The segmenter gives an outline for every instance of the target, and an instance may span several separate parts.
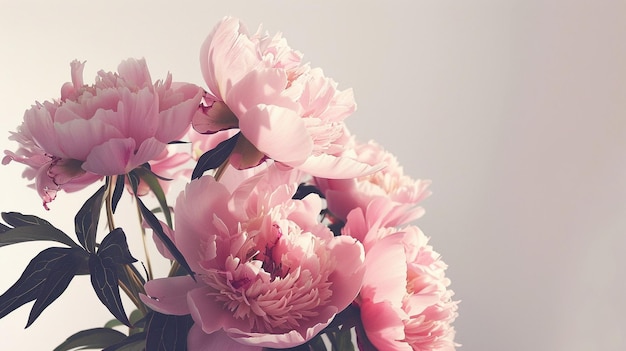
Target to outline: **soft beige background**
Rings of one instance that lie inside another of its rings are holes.
[[[626,349],[626,271],[626,20],[626,1],[549,0],[545,1],[520,0],[347,2],[329,1],[181,1],[174,5],[165,1],[110,1],[97,5],[83,1],[16,2],[0,1],[0,94],[2,101],[0,150],[16,147],[3,138],[19,124],[24,110],[35,101],[58,97],[61,84],[69,79],[69,62],[76,58],[87,61],[86,81],[90,81],[97,69],[113,70],[126,57],[145,57],[155,80],[171,71],[176,79],[203,84],[197,59],[200,44],[220,17],[229,14],[242,18],[252,29],[262,22],[272,32],[280,30],[313,66],[320,66],[344,88],[353,86],[360,109],[347,123],[362,140],[374,138],[396,154],[411,176],[433,179],[433,196],[424,203],[428,213],[418,222],[447,263],[457,298],[461,300],[457,339],[466,351],[589,350],[617,351]],[[0,350],[50,350],[74,331],[103,325],[110,317],[89,288],[88,277],[77,277],[63,295],[27,330],[23,330],[31,304],[0,320]],[[42,215],[64,229],[71,230],[73,215],[92,190],[74,195],[61,194],[45,214],[36,195],[20,177],[21,165],[0,166],[0,208]],[[0,292],[8,289],[28,262],[44,245],[26,245],[0,248]]]

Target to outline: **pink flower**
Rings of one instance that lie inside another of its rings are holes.
[[[457,302],[452,300],[453,292],[447,288],[451,283],[445,275],[446,265],[428,243],[428,238],[414,225],[402,229],[380,226],[386,220],[377,220],[377,216],[386,216],[385,211],[371,211],[364,214],[359,208],[350,213],[343,233],[363,239],[366,252],[366,271],[358,300],[361,311],[361,317],[368,339],[380,350],[432,351],[439,350],[454,350],[457,345],[454,341],[455,330],[451,325],[457,315]]]
[[[431,182],[427,180],[413,179],[405,174],[396,157],[385,150],[378,144],[373,141],[364,144],[355,142],[354,137],[350,139],[346,153],[353,153],[358,161],[369,164],[373,166],[382,164],[386,166],[377,172],[351,179],[327,179],[319,177],[314,178],[314,182],[320,189],[327,200],[329,209],[333,215],[345,221],[349,212],[356,208],[366,209],[373,199],[381,197],[388,198],[394,204],[405,211],[406,215],[402,222],[388,223],[389,226],[405,224],[422,216],[424,212],[423,207],[414,206],[432,193],[427,189]]]
[[[169,234],[196,274],[197,283],[189,277],[176,277],[152,280],[144,286],[149,297],[143,297],[143,301],[157,312],[179,315],[191,314],[196,325],[189,335],[188,344],[191,350],[212,350],[230,343],[234,351],[236,343],[253,346],[285,348],[299,345],[309,340],[330,323],[334,316],[350,304],[359,292],[363,273],[363,246],[348,236],[336,237],[317,219],[323,203],[317,195],[311,195],[302,200],[291,200],[300,174],[272,167],[244,182],[232,193],[224,186],[208,176],[192,181],[177,199],[175,211],[176,231]]]
[[[242,134],[229,161],[237,168],[242,169],[256,166],[266,158],[270,158],[285,165],[302,170],[314,175],[330,178],[348,178],[365,174],[373,171],[373,167],[340,155],[342,147],[343,120],[357,108],[351,90],[339,91],[335,82],[324,76],[322,70],[301,64],[301,54],[288,46],[286,40],[279,34],[272,37],[259,31],[252,36],[236,18],[225,18],[216,27],[203,44],[201,51],[201,68],[209,90],[204,99],[208,106],[200,111],[193,119],[193,126],[198,132],[206,134],[234,128],[239,129]]]
[[[17,154],[5,150],[4,164],[12,160],[23,163],[35,169],[36,186],[45,203],[52,201],[57,191],[80,188],[104,176],[123,174],[142,164],[159,157],[169,142],[181,137],[186,131],[202,97],[202,90],[193,84],[172,83],[170,74],[164,82],[152,83],[145,61],[131,59],[121,62],[118,68],[119,73],[99,72],[94,85],[85,85],[82,79],[83,63],[76,61],[71,62],[72,81],[62,87],[60,100],[35,104],[24,114],[24,121],[12,138],[21,144]],[[31,171],[26,176],[33,177]]]

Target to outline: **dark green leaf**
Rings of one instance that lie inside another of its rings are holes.
[[[8,224],[14,227],[26,226],[37,225],[44,225],[53,226],[45,220],[33,215],[24,215],[20,213],[16,212],[3,212],[1,215],[4,221]]]
[[[95,254],[91,254],[89,261],[89,265],[91,274],[91,281],[95,292],[100,300],[114,316],[124,324],[130,327],[131,326],[125,313],[122,303],[119,291],[117,267],[106,266],[103,260]]]
[[[113,213],[115,213],[117,206],[122,195],[125,187],[125,177],[123,174],[117,176],[115,187],[112,196],[112,209]]]
[[[82,270],[81,266],[85,264],[86,254],[81,248],[54,248],[45,249],[32,259],[16,283],[0,296],[0,319],[19,307],[33,300],[37,300],[31,312],[28,325],[32,323],[40,313],[62,293],[71,279],[70,274]]]
[[[116,319],[112,319],[105,323],[104,328],[112,328],[123,325],[121,322]]]
[[[156,175],[147,169],[138,169],[138,174],[143,181],[147,184],[157,199],[165,217],[168,226],[172,227],[172,220],[170,210],[166,199],[165,194],[160,184]]]
[[[42,284],[34,304],[31,310],[26,327],[29,327],[49,305],[53,302],[65,291],[69,284],[76,274],[86,255],[85,251],[79,248],[70,249],[70,253],[59,259],[55,264]]]
[[[3,233],[11,229],[11,228],[1,223],[0,224],[0,233]]]
[[[104,238],[98,250],[97,254],[92,254],[89,259],[89,266],[92,285],[99,299],[119,321],[130,327],[132,327],[127,317],[122,304],[119,291],[118,274],[119,269],[125,265],[137,261],[130,254],[126,240],[126,236],[121,228],[116,228]]]
[[[175,259],[192,277],[195,280],[194,274],[190,267],[183,256],[171,240],[165,233],[162,228],[161,224],[156,217],[143,203],[139,197],[136,197],[136,201],[138,202],[143,217],[152,229],[154,230],[158,237],[163,243]]]
[[[295,194],[291,197],[294,199],[300,200],[304,198],[311,193],[319,195],[321,198],[325,198],[323,193],[316,187],[312,185],[306,185],[305,183],[301,183],[298,187]]]
[[[346,327],[344,327],[339,331],[335,334],[335,338],[337,345],[337,350],[346,351],[354,351],[354,345],[352,342],[352,338],[351,329]]]
[[[127,338],[120,342],[103,349],[102,351],[142,351],[146,350],[146,343],[145,341],[146,335],[145,331],[140,333],[134,334],[127,337]]]
[[[129,264],[137,261],[131,254],[126,240],[126,236],[122,228],[116,228],[105,237],[99,247],[97,255],[104,260],[109,261],[111,265],[120,264]]]
[[[310,349],[314,351],[327,351],[327,348],[325,343],[320,334],[319,334],[307,343],[310,345]]]
[[[75,230],[80,244],[89,252],[94,252],[95,248],[95,241],[98,223],[99,223],[100,214],[103,202],[103,197],[107,186],[102,186],[85,202],[75,217]]]
[[[194,322],[190,315],[180,316],[162,314],[157,312],[153,312],[147,328],[146,345],[146,350],[163,351],[187,351],[187,336],[190,329]]]
[[[234,148],[240,134],[238,132],[236,135],[220,143],[213,149],[206,152],[199,158],[193,171],[191,179],[196,179],[201,177],[205,171],[217,168],[228,159]]]
[[[63,343],[56,347],[53,351],[67,351],[74,350],[97,349],[101,349],[120,342],[126,339],[126,335],[116,330],[107,328],[95,328],[78,332],[67,338]]]
[[[17,243],[32,241],[54,241],[73,247],[79,247],[72,239],[60,230],[48,224],[41,225],[35,225],[21,226],[7,230],[3,233],[0,233],[0,247]]]
[[[140,182],[140,178],[136,173],[135,171],[132,171],[128,173],[128,179],[132,190],[135,195],[137,194],[138,188]]]

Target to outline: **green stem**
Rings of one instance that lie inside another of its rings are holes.
[[[137,200],[136,203],[136,207],[140,226],[142,241],[146,260],[147,272],[148,275],[147,280],[152,280],[153,278],[153,273],[149,254],[146,239],[146,233],[145,229],[142,224],[143,220],[143,217],[141,213],[141,209]]]
[[[118,278],[118,282],[121,288],[140,311],[145,315],[147,312],[145,307],[138,296],[138,292],[145,292],[140,280],[136,275],[129,265],[125,265],[124,270],[132,286],[132,287],[127,286]],[[116,229],[112,207],[112,199],[117,176],[107,176],[106,181],[107,187],[105,196],[105,205],[107,221],[109,231]]]
[[[225,171],[230,162],[230,157],[228,157],[217,169],[214,175],[215,180],[219,182]]]

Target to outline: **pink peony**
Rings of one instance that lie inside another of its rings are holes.
[[[232,194],[226,187],[209,176],[192,181],[177,199],[175,211],[176,231],[169,234],[196,274],[197,283],[189,277],[175,277],[152,280],[144,286],[149,297],[144,296],[142,301],[158,312],[178,315],[191,314],[196,324],[187,338],[190,350],[239,349],[256,349],[249,346],[286,348],[299,345],[309,340],[330,323],[334,316],[350,304],[359,292],[364,271],[363,266],[364,254],[362,245],[352,238],[346,236],[336,237],[317,219],[323,203],[317,195],[311,195],[302,200],[291,200],[300,175],[294,172],[282,171],[274,166],[244,182]]]
[[[229,161],[237,168],[242,169],[256,166],[266,158],[270,158],[285,165],[302,170],[314,175],[330,178],[348,178],[372,172],[374,167],[340,155],[343,149],[342,138],[343,122],[356,108],[351,90],[338,91],[335,82],[324,76],[322,70],[301,63],[301,54],[288,46],[286,40],[279,34],[272,37],[259,31],[251,36],[238,19],[225,18],[216,27],[203,44],[201,51],[201,69],[209,90],[205,97],[207,107],[200,110],[193,119],[193,126],[199,133],[208,134],[235,128],[239,129],[242,134]]]
[[[454,337],[455,332],[451,324],[457,316],[457,302],[452,300],[453,292],[447,288],[451,283],[445,275],[446,265],[428,243],[428,238],[414,225],[402,229],[380,226],[385,220],[380,220],[375,217],[389,215],[384,211],[372,210],[365,214],[359,208],[350,213],[342,233],[363,239],[366,252],[366,270],[361,291],[357,300],[361,309],[361,318],[368,338],[379,350],[408,351],[429,351],[442,350],[451,351],[455,349]]]
[[[123,174],[142,164],[159,157],[169,142],[184,135],[202,97],[202,90],[193,84],[172,83],[170,74],[164,82],[152,83],[145,61],[131,59],[121,62],[118,68],[119,73],[99,72],[94,85],[84,85],[82,78],[84,64],[77,61],[71,63],[72,82],[63,85],[60,99],[52,102],[37,103],[24,113],[24,121],[12,138],[20,143],[20,147],[16,153],[5,151],[4,163],[14,160],[34,168],[36,172],[27,172],[25,176],[36,179],[35,184],[45,204],[53,200],[57,191],[81,188],[104,176]]]
[[[373,199],[381,197],[387,198],[407,213],[403,222],[387,223],[392,226],[405,224],[422,216],[424,212],[423,207],[414,206],[432,193],[427,189],[431,182],[427,180],[413,179],[405,174],[396,157],[385,150],[378,144],[373,141],[366,143],[357,143],[354,138],[350,138],[348,153],[353,153],[358,161],[366,163],[373,166],[383,164],[384,168],[376,172],[353,179],[329,179],[318,177],[314,179],[315,184],[319,187],[327,200],[329,209],[333,215],[345,221],[349,212],[356,208],[366,209]]]

